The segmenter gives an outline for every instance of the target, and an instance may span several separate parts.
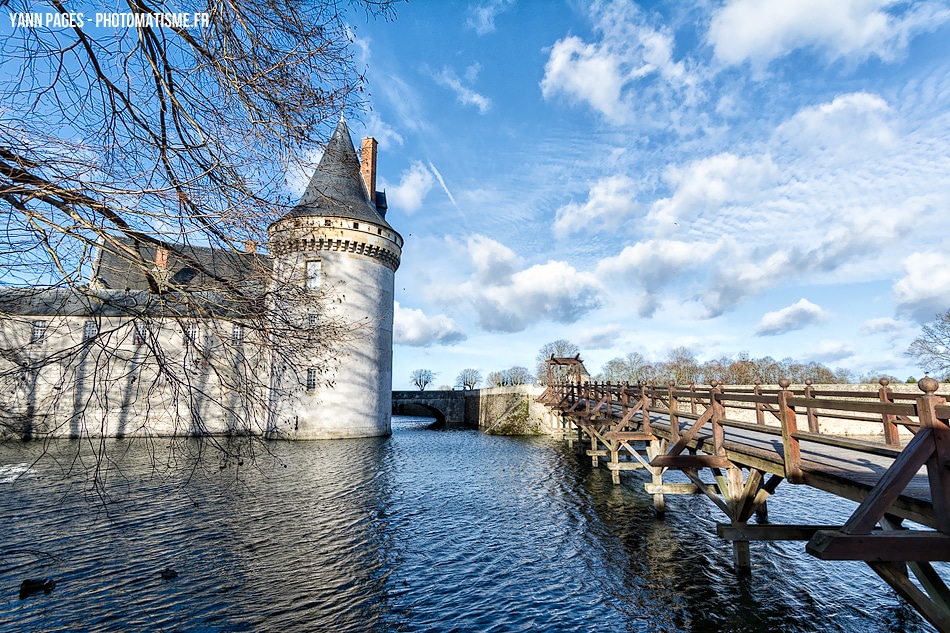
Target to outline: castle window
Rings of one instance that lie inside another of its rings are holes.
[[[244,337],[244,330],[242,325],[238,324],[233,324],[232,329],[232,342],[233,346],[238,347],[243,345]]]
[[[190,347],[197,348],[198,330],[198,323],[188,323],[183,326],[183,343],[186,348]]]
[[[378,235],[382,235],[382,230],[383,229],[379,228],[377,230]]]
[[[306,287],[310,289],[316,289],[320,287],[322,279],[322,260],[310,260],[306,262],[305,267]]]
[[[328,227],[332,226],[332,222],[330,219],[326,219],[324,222],[324,226]]]
[[[133,341],[134,345],[139,346],[143,345],[147,342],[148,336],[148,329],[147,324],[141,323],[134,323],[134,330]]]
[[[318,318],[316,314],[308,314],[307,323],[308,327],[313,328],[318,325]]]
[[[306,391],[312,391],[316,389],[317,381],[317,373],[316,369],[307,369],[306,386]]]
[[[359,223],[358,222],[354,222],[353,224],[353,228],[356,229],[360,228],[359,227]]]
[[[83,333],[82,337],[84,342],[89,341],[95,338],[98,333],[98,329],[97,325],[95,321],[85,321],[83,328]]]
[[[42,320],[32,321],[30,344],[37,344],[42,343],[45,338],[48,322]]]

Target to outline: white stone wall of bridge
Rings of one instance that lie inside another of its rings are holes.
[[[535,400],[545,389],[534,384],[471,390],[435,391],[393,391],[393,415],[424,415],[417,410],[414,414],[408,405],[420,405],[438,410],[444,417],[447,428],[477,428],[488,431],[516,411],[523,417],[526,409],[527,427],[532,433],[559,435],[561,428],[560,418]]]

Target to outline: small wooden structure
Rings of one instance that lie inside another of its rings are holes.
[[[736,572],[746,573],[751,569],[750,540],[806,540],[805,551],[822,560],[862,560],[941,632],[950,633],[950,591],[931,563],[950,560],[950,404],[936,393],[938,382],[924,377],[918,394],[895,394],[882,379],[878,392],[815,389],[808,380],[803,389],[792,389],[789,380],[781,380],[778,388],[727,388],[714,382],[707,386],[655,386],[568,381],[550,385],[538,399],[571,423],[594,466],[603,461],[618,485],[621,470],[644,469],[652,475],[644,490],[653,495],[657,515],[666,512],[666,494],[705,494],[729,519],[718,525],[718,535],[732,542]],[[860,504],[844,525],[781,525],[748,523],[755,514],[766,512],[766,502],[782,482],[812,486]],[[881,443],[830,434],[836,421],[880,423],[884,429]],[[668,469],[680,470],[691,481],[687,484],[664,483],[663,476]],[[930,529],[907,528],[905,519]],[[549,359],[549,368],[564,359]],[[901,428],[908,442],[901,447]]]

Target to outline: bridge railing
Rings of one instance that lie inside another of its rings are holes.
[[[719,384],[678,386],[672,382],[664,386],[606,382],[560,383],[551,386],[541,399],[547,404],[578,417],[585,423],[596,423],[599,419],[620,426],[630,423],[635,414],[643,432],[650,432],[650,413],[668,416],[671,441],[676,443],[700,421],[710,424],[715,455],[724,456],[725,428],[749,429],[782,436],[786,475],[793,480],[801,479],[801,441],[812,442],[893,457],[900,453],[902,441],[900,430],[904,429],[905,440],[916,433],[920,425],[917,400],[920,394],[895,393],[884,378],[876,392],[851,389],[816,389],[809,379],[801,388],[792,388],[788,380],[782,379],[777,387],[764,387],[759,384],[747,387],[724,386]],[[873,430],[859,433],[862,437],[854,437],[857,424]],[[878,424],[881,430],[873,433]]]

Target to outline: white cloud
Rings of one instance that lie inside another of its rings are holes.
[[[446,304],[470,303],[476,313],[479,327],[492,332],[519,332],[538,322],[572,323],[599,306],[603,287],[593,274],[577,270],[565,262],[551,261],[522,269],[523,262],[512,250],[496,241],[480,235],[474,235],[468,239],[467,248],[475,272],[468,281],[458,285],[439,288],[438,295]]]
[[[688,270],[700,265],[714,255],[720,245],[698,242],[689,242],[674,240],[657,239],[640,242],[624,248],[619,255],[602,259],[596,269],[597,275],[634,276],[638,283],[651,290],[656,289]]]
[[[596,2],[592,7],[593,26],[601,38],[596,43],[588,43],[576,36],[568,36],[559,40],[552,46],[540,86],[545,100],[562,94],[571,102],[585,103],[615,124],[631,121],[636,111],[634,97],[652,89],[666,95],[668,90],[684,91],[684,98],[691,99],[698,80],[687,68],[684,62],[673,61],[674,42],[672,32],[667,29],[657,29],[647,24],[637,5],[626,0],[611,2]]]
[[[772,311],[765,314],[757,326],[755,332],[757,336],[773,336],[804,328],[809,325],[823,321],[827,318],[827,313],[817,305],[803,298],[796,303],[776,311]]]
[[[769,155],[742,157],[727,152],[693,161],[684,167],[670,166],[663,177],[673,188],[672,196],[655,201],[650,215],[661,223],[671,223],[677,220],[690,220],[702,214],[716,214],[719,208],[727,204],[749,203],[759,199],[778,182],[778,169]]]
[[[930,322],[939,314],[945,313],[950,307],[950,255],[936,252],[916,252],[908,256],[902,261],[906,274],[894,284],[893,288],[899,312],[910,315],[920,323]]]
[[[386,187],[387,202],[392,207],[398,208],[406,213],[411,214],[420,209],[425,198],[434,185],[435,180],[430,170],[420,161],[413,161],[409,169],[402,173],[399,185]]]
[[[469,8],[466,23],[467,26],[475,30],[478,35],[484,35],[495,31],[495,18],[501,13],[503,13],[514,0],[494,0],[486,4]]]
[[[405,141],[403,137],[391,126],[382,120],[377,111],[370,111],[364,114],[364,120],[362,123],[362,127],[366,136],[372,136],[378,141],[380,151],[395,150],[396,147],[401,147]]]
[[[467,244],[468,252],[476,270],[476,278],[480,283],[491,284],[506,283],[522,264],[522,260],[509,248],[490,238],[476,234],[469,238]]]
[[[860,333],[864,336],[882,333],[889,333],[898,332],[906,328],[906,323],[889,317],[883,317],[866,320],[860,329]]]
[[[879,96],[865,92],[838,95],[833,101],[802,109],[775,131],[777,137],[801,148],[842,153],[856,158],[867,159],[867,153],[892,146],[897,139],[890,120],[893,113],[887,102]]]
[[[747,61],[761,68],[797,49],[807,48],[819,51],[831,60],[842,58],[865,59],[873,55],[885,61],[891,60],[904,51],[910,38],[916,33],[934,29],[950,17],[950,12],[939,2],[919,2],[901,11],[902,3],[889,0],[799,0],[792,2],[776,2],[769,0],[731,0],[713,14],[707,38],[719,60],[727,64],[740,64]]]
[[[582,350],[610,349],[617,347],[620,337],[626,329],[623,326],[615,324],[611,324],[603,326],[595,327],[583,331],[572,339],[578,346]]]
[[[492,103],[490,98],[484,96],[465,86],[452,69],[448,68],[443,68],[441,72],[431,74],[433,78],[438,84],[448,88],[455,92],[457,99],[462,105],[473,105],[478,108],[480,114],[485,114],[491,107]]]
[[[601,305],[599,294],[604,290],[596,277],[589,273],[578,271],[563,261],[550,261],[545,264],[535,265],[513,274],[501,283],[493,283],[482,286],[469,286],[469,291],[482,328],[489,331],[517,332],[525,329],[535,322],[548,320],[563,324],[574,323],[591,310]]]
[[[854,350],[848,343],[840,341],[822,340],[817,344],[808,348],[803,359],[811,362],[828,363],[832,363],[854,356]]]
[[[587,201],[583,204],[572,202],[557,209],[553,229],[556,235],[563,237],[575,232],[584,231],[591,232],[613,230],[619,226],[620,222],[637,208],[636,198],[637,184],[625,175],[616,175],[598,180],[590,189]]]
[[[394,302],[394,343],[399,344],[418,347],[427,347],[433,344],[449,345],[462,341],[467,338],[453,319],[441,314],[430,317],[426,316],[421,310],[401,307],[399,303]]]

